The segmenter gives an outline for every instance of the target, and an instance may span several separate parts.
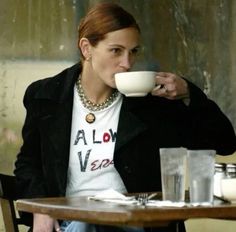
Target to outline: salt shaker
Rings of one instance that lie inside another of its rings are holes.
[[[227,164],[226,165],[226,174],[227,178],[236,178],[236,164],[234,163],[229,163]]]
[[[226,174],[225,169],[226,171],[226,165],[223,163],[215,163],[215,167],[214,180],[214,195],[217,196],[221,197],[222,196],[221,185],[221,180],[225,178],[226,178]]]

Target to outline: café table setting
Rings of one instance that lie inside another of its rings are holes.
[[[160,158],[162,185],[162,192],[134,193],[120,193],[112,189],[107,189],[90,196],[64,197],[29,199],[21,199],[16,202],[16,206],[18,210],[34,213],[41,213],[50,215],[51,217],[63,220],[78,220],[96,224],[111,225],[139,226],[144,227],[157,227],[168,226],[173,224],[178,225],[186,220],[196,218],[207,218],[236,220],[236,206],[235,202],[228,199],[223,195],[214,196],[215,150],[188,150],[184,148],[162,148],[160,151]],[[186,192],[186,175],[188,175],[189,188]],[[236,193],[231,191],[231,195],[235,196]]]
[[[220,200],[214,201],[214,203],[210,205],[205,205],[201,204],[194,206],[191,204],[184,202],[180,202],[174,203],[170,201],[162,201],[161,193],[159,191],[154,199],[150,199],[147,203],[141,204],[138,199],[139,193],[135,193],[131,195],[125,196],[130,198],[122,198],[122,200],[104,198],[96,198],[95,196],[89,197],[84,196],[78,197],[65,197],[47,198],[25,199],[21,199],[16,202],[16,206],[18,210],[27,212],[47,214],[54,218],[62,220],[77,220],[92,223],[106,225],[148,227],[163,227],[175,224],[178,228],[179,223],[182,223],[188,219],[205,218],[236,220],[236,204],[232,203],[226,203]],[[149,196],[152,193],[148,193]],[[176,231],[180,231],[177,228]]]

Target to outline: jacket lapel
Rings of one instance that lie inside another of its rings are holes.
[[[69,156],[70,142],[71,125],[72,117],[74,85],[79,75],[80,71],[80,65],[76,65],[72,67],[52,78],[42,90],[38,92],[37,99],[42,102],[42,109],[40,121],[40,129],[45,137],[44,140],[47,144],[45,150],[47,156],[49,160],[55,164],[55,168],[57,168],[56,165],[60,166],[60,172],[62,176],[60,178],[65,185],[68,165]]]
[[[131,99],[124,97],[124,98],[120,114],[119,122],[118,127],[116,144],[115,148],[115,152],[117,151],[131,140],[142,132],[147,129],[147,128],[146,124],[136,117],[136,115],[132,112],[132,108],[136,107],[136,103]],[[141,105],[137,106],[137,107],[141,107],[139,106]]]

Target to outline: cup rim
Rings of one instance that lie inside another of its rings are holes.
[[[145,70],[147,71],[144,70],[142,71],[134,71],[120,72],[115,73],[115,76],[123,75],[130,74],[138,74],[145,73],[149,73],[152,74],[150,73],[157,74],[157,72],[155,71],[151,71]]]

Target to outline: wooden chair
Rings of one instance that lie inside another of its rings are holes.
[[[3,222],[5,227],[5,231],[8,232],[19,232],[18,224],[19,225],[23,225],[30,226],[28,221],[27,221],[22,218],[20,218],[14,205],[15,200],[17,200],[16,180],[14,176],[12,176],[0,173],[0,201],[2,214],[3,218]]]

